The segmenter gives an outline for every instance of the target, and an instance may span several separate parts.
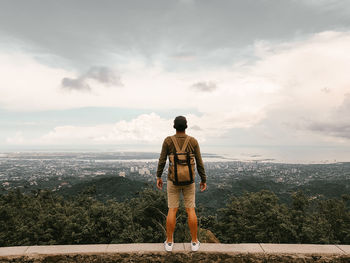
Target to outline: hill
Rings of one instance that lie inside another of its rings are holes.
[[[108,176],[110,177],[105,177],[94,179],[90,181],[75,184],[70,188],[65,188],[56,192],[64,196],[74,196],[78,193],[89,190],[90,191],[94,191],[97,199],[101,201],[105,201],[109,199],[113,199],[117,201],[124,201],[133,197],[137,197],[138,193],[145,188],[151,186],[148,184],[143,182],[132,180],[127,178],[112,176]]]

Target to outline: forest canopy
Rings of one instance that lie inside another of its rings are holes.
[[[120,202],[113,199],[101,201],[96,198],[96,188],[93,184],[74,196],[64,197],[57,193],[47,190],[34,190],[29,193],[24,193],[17,189],[0,195],[0,246],[41,245],[68,244],[98,244],[152,242],[163,242],[165,237],[165,220],[167,209],[165,192],[155,190],[150,188],[139,192],[137,197]],[[247,192],[239,196],[232,196],[227,201],[225,207],[218,209],[216,213],[208,214],[203,206],[197,207],[200,230],[200,238],[205,242],[207,233],[213,233],[218,240],[223,243],[269,242],[278,243],[350,244],[350,195],[344,195],[340,198],[326,199],[311,199],[302,192],[291,193],[291,204],[282,203],[273,192],[266,190],[256,192]],[[185,211],[182,205],[179,210],[175,235],[175,242],[186,242],[190,241]]]

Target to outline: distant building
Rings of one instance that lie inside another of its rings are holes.
[[[142,175],[150,175],[150,173],[149,169],[145,168],[141,168],[140,170],[139,168],[139,174]]]
[[[126,173],[123,171],[121,172],[119,172],[119,176],[121,177],[125,177]]]

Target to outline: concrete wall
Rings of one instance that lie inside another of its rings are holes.
[[[42,262],[49,263],[78,262],[86,263],[93,262],[104,262],[108,263],[113,262],[270,262],[335,262],[350,263],[350,245],[322,245],[300,244],[202,244],[198,252],[190,252],[190,243],[176,243],[173,252],[165,252],[162,244],[126,244],[92,245],[72,245],[38,246],[0,247],[0,262],[29,262],[33,263]]]

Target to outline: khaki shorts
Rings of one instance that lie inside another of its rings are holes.
[[[180,186],[174,185],[172,181],[168,180],[167,181],[167,192],[168,204],[168,208],[178,208],[179,206],[180,193],[182,192],[183,194],[185,206],[187,208],[194,208],[195,206],[195,183],[189,184],[191,185]]]

